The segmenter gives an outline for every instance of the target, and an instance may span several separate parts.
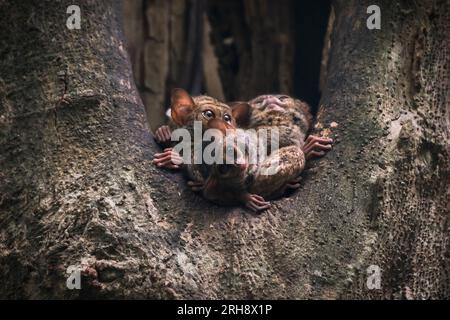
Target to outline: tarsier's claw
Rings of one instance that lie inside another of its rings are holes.
[[[246,205],[246,207],[255,212],[263,211],[264,210],[269,208],[270,206],[270,202],[265,201],[264,198],[258,195],[254,194],[249,194],[247,197],[245,205]]]
[[[305,158],[308,159],[315,157],[320,157],[324,155],[328,151],[332,149],[332,146],[333,140],[329,138],[323,138],[315,136],[307,136],[309,137],[305,140],[305,144],[302,149],[305,155]]]

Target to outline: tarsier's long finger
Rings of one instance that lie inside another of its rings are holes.
[[[309,159],[313,157],[314,156],[322,156],[326,153],[325,151],[328,151],[332,149],[331,145],[325,145],[319,144],[316,142],[315,142],[310,146],[306,146],[303,150],[306,159]],[[320,151],[320,150],[324,150],[324,151]]]
[[[251,200],[252,199],[256,199],[260,201],[265,202],[265,199],[263,197],[256,194],[254,194],[250,195]]]
[[[162,167],[168,163],[172,163],[170,159],[170,158],[168,159],[154,159],[153,162],[157,167]]]
[[[158,164],[165,165],[169,164],[179,166],[182,164],[182,159],[174,159],[174,157],[170,156],[167,157],[162,159],[157,159],[157,161],[153,162],[157,164],[157,166],[161,166]]]
[[[247,203],[246,206],[248,208],[252,211],[254,212],[258,212],[259,210],[257,207],[250,203]]]
[[[247,202],[246,205],[246,207],[250,209],[251,211],[256,212],[260,211],[261,210],[258,206],[251,202]]]
[[[303,148],[303,150],[305,153],[310,151],[313,150],[330,150],[332,149],[332,145],[330,144],[323,144],[317,141],[313,141],[315,142],[310,142],[306,144]]]
[[[167,126],[162,126],[156,130],[155,133],[155,140],[159,143],[165,143],[170,141],[171,139],[171,131],[169,127]]]
[[[172,160],[177,161],[178,161],[181,163],[183,159],[176,151],[173,151],[173,148],[166,148],[163,153],[161,153],[155,154],[155,157],[162,157],[170,154],[172,158]]]
[[[173,151],[170,151],[173,149],[165,149],[168,150],[162,153],[158,153],[154,155],[155,159],[154,158],[153,163],[159,163],[157,162],[165,161],[169,159],[175,164],[179,165],[183,163],[183,158],[177,153]]]
[[[198,181],[188,181],[188,183],[187,183],[190,187],[192,191],[202,191],[204,188],[204,182]]]
[[[169,153],[162,156],[156,156],[155,154],[155,160],[154,158],[152,162],[158,167],[162,168],[162,167],[174,169],[178,169],[182,163],[182,159],[174,159],[173,155]]]
[[[170,149],[165,149],[164,152],[160,153],[156,153],[154,156],[157,158],[166,157],[164,156],[171,155],[173,151],[171,150],[173,149],[168,148]]]
[[[315,149],[324,150],[330,150],[332,149],[332,145],[330,144],[322,144],[318,142],[315,142],[312,147]]]
[[[309,135],[305,141],[306,144],[310,142],[314,142],[317,141],[321,143],[328,144],[332,143],[333,141],[333,139],[329,138],[324,138],[312,135]]]
[[[161,142],[163,138],[162,131],[161,133],[161,128],[158,128],[155,132],[155,139],[157,142]]]
[[[303,177],[299,176],[295,178],[290,181],[288,182],[292,184],[293,184],[301,182],[302,178]]]
[[[154,163],[160,168],[174,169],[178,169],[181,167],[177,164],[174,164],[170,159],[165,161]]]
[[[264,210],[269,208],[270,207],[270,203],[265,205],[259,205],[253,202],[247,202],[245,206],[255,212],[263,211]]]
[[[294,184],[290,183],[288,183],[286,184],[287,188],[292,189],[297,189],[301,186],[300,185],[299,183]]]
[[[262,202],[255,199],[251,201],[255,206],[260,207],[270,206],[270,203],[268,202]]]
[[[170,141],[171,139],[171,131],[169,127],[168,126],[164,126],[163,125],[162,130],[164,134],[164,137],[166,141]]]
[[[171,160],[172,157],[171,154],[155,154],[155,158],[153,159],[153,163],[157,163],[162,162],[169,160]]]
[[[270,207],[270,202],[265,201],[264,198],[258,195],[250,195],[248,198],[247,202],[249,203],[255,208],[261,210]]]
[[[190,184],[190,186],[191,190],[195,192],[202,191],[204,188],[204,184],[202,183],[193,183],[195,184]]]

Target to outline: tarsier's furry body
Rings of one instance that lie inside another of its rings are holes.
[[[197,165],[191,165],[189,178],[193,180],[188,183],[194,191],[200,191],[205,198],[222,205],[244,204],[253,211],[260,211],[269,207],[270,203],[265,200],[280,197],[289,188],[295,189],[299,187],[299,175],[303,171],[306,159],[315,156],[320,156],[331,148],[331,140],[311,136],[305,140],[307,133],[310,128],[312,120],[308,105],[301,101],[285,95],[263,95],[246,102],[231,103],[231,108],[212,99],[212,104],[204,103],[198,98],[193,98],[194,107],[191,108],[191,114],[187,123],[193,119],[201,120],[204,129],[213,128],[223,130],[236,128],[237,123],[241,127],[254,130],[265,129],[270,135],[270,131],[276,128],[279,134],[279,149],[272,150],[266,159],[256,164],[248,163],[248,159],[240,164],[219,164],[207,166]],[[164,153],[156,155],[156,161],[157,165],[170,168],[173,164],[169,156],[176,157],[170,149]],[[155,134],[157,141],[168,141],[170,127],[161,127]],[[201,119],[198,115],[213,107],[221,109],[214,112],[216,120]],[[176,105],[172,102],[172,119],[176,124],[181,125],[176,110]],[[276,162],[276,174],[266,174],[266,169],[273,165]],[[226,113],[234,118],[230,121],[223,121],[222,117]],[[248,148],[255,148],[251,144]]]

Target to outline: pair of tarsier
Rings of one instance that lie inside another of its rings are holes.
[[[232,205],[243,204],[254,212],[265,210],[271,206],[268,200],[282,196],[289,189],[295,189],[299,187],[300,175],[305,166],[305,161],[311,158],[323,156],[326,152],[331,149],[332,139],[318,137],[307,134],[312,124],[312,118],[309,107],[306,103],[286,95],[263,95],[246,102],[235,102],[226,104],[208,96],[191,97],[184,89],[174,89],[171,98],[171,118],[169,125],[165,125],[157,129],[155,133],[155,141],[166,147],[170,146],[172,130],[182,127],[192,131],[194,121],[200,121],[203,129],[217,129],[225,133],[236,128],[252,129],[256,130],[263,129],[269,130],[277,128],[279,135],[279,149],[271,150],[269,156],[259,163],[250,163],[245,158],[238,163],[226,163],[207,165],[182,163],[180,155],[171,148],[167,148],[161,153],[155,155],[154,164],[161,168],[179,169],[183,168],[189,180],[188,184],[193,191],[200,192],[204,198],[222,205]],[[277,163],[276,174],[266,174],[266,169],[274,163]]]

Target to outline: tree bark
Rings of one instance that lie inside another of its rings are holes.
[[[253,215],[241,208],[226,208],[210,204],[188,190],[178,175],[155,169],[151,164],[152,154],[158,150],[145,127],[144,109],[134,85],[120,28],[120,5],[91,0],[83,2],[81,30],[68,30],[65,25],[67,2],[39,1],[1,2],[0,9],[5,17],[0,22],[0,169],[0,297],[7,298],[405,298],[445,298],[450,296],[449,147],[449,4],[445,1],[430,1],[424,4],[381,1],[382,30],[368,30],[365,26],[368,2],[336,0],[326,74],[316,130],[336,139],[334,150],[304,173],[303,186],[291,196],[274,202],[273,207],[262,215]],[[366,285],[366,268],[377,264],[381,269],[381,289],[371,291]],[[82,290],[67,290],[67,270],[72,264],[82,270]]]
[[[316,194],[331,194],[327,205],[329,213],[327,218],[334,222],[340,214],[337,234],[339,239],[345,230],[359,247],[354,260],[348,265],[349,287],[343,297],[424,299],[450,297],[450,243],[449,196],[450,188],[449,93],[450,73],[448,52],[449,48],[450,3],[446,1],[428,1],[419,4],[391,1],[380,1],[382,23],[381,30],[367,30],[366,25],[366,8],[372,3],[355,1],[335,1],[334,8],[336,16],[331,37],[327,74],[318,119],[318,127],[329,125],[332,121],[338,124],[337,130],[333,130],[340,142],[323,163],[329,169],[321,169],[319,176],[328,175],[327,187],[319,182]],[[368,264],[381,267],[381,290],[368,290],[366,284]],[[345,251],[351,246],[344,241],[340,243]]]

